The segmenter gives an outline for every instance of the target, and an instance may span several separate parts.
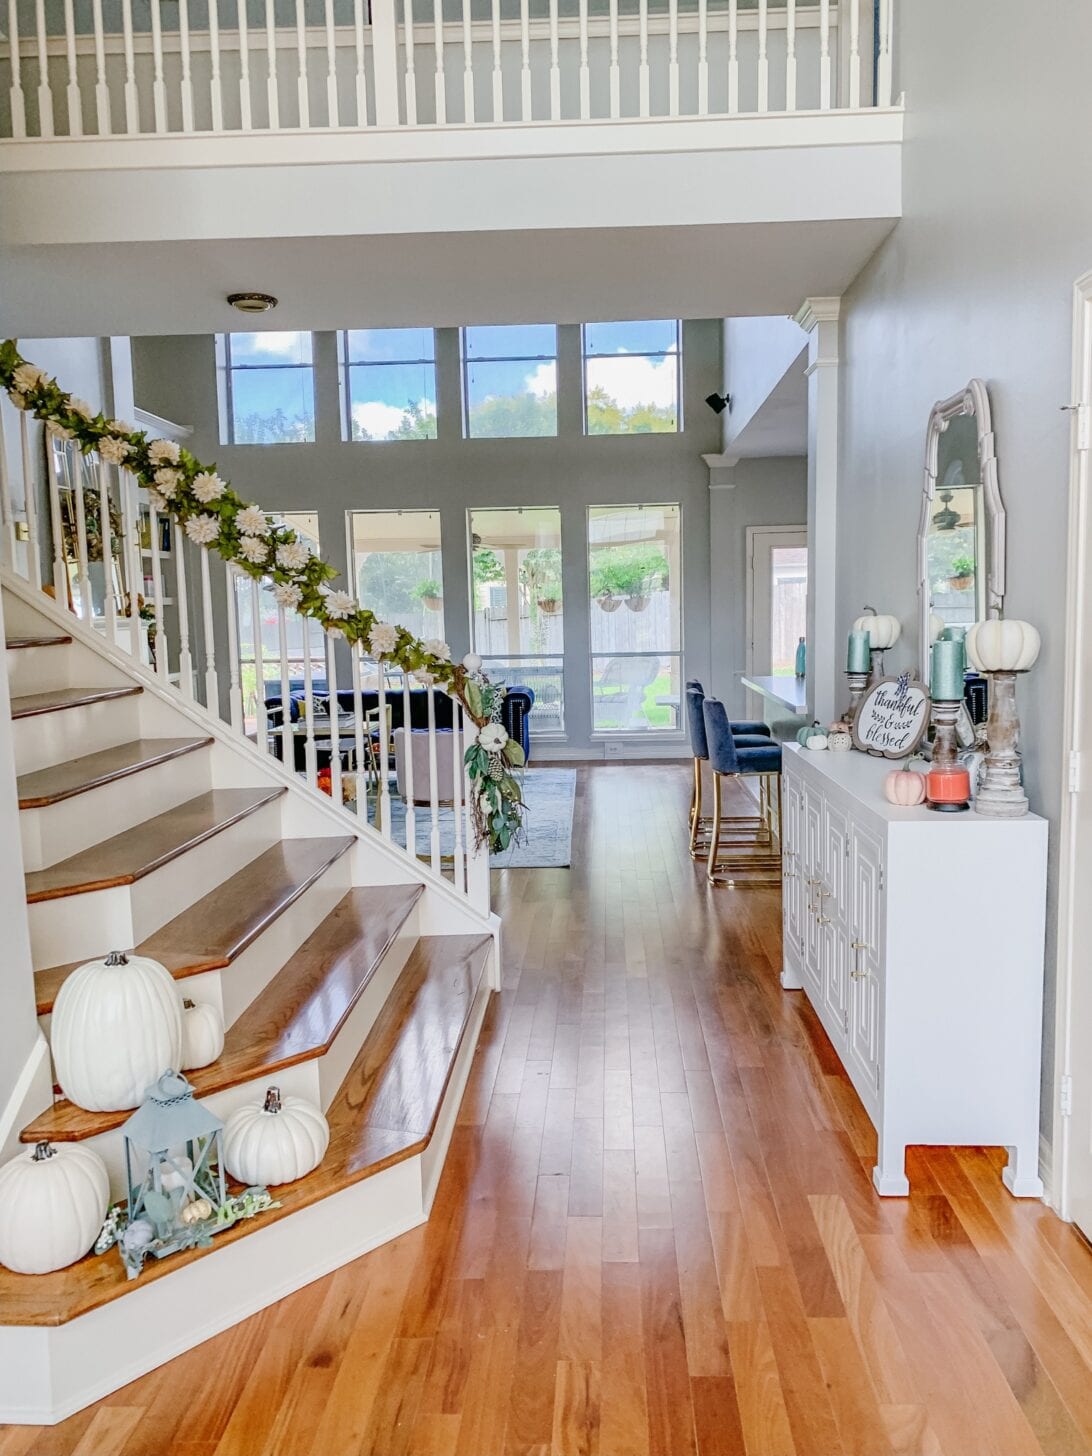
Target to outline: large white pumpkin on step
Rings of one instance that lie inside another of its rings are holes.
[[[94,1151],[78,1143],[57,1146],[43,1143],[25,1151],[0,1168],[0,1264],[19,1274],[42,1274],[66,1267],[82,1257],[93,1245],[103,1224],[109,1201],[108,1175],[104,1162]]]
[[[50,1036],[57,1079],[67,1099],[90,1111],[125,1110],[139,1105],[146,1090],[168,1069],[178,1069],[182,1054],[182,1007],[180,994],[169,972],[161,964],[149,958],[113,952],[108,957],[82,965],[65,980],[54,1004]]]
[[[226,1120],[223,1135],[223,1153],[226,1170],[232,1177],[245,1184],[273,1186],[293,1181],[306,1175],[321,1162],[329,1142],[329,1126],[321,1111],[307,1100],[291,1096],[282,1098],[278,1087],[269,1087],[262,1104],[250,1104],[239,1109]]]
[[[224,1047],[225,1035],[223,1018],[218,1008],[210,1003],[194,1003],[187,999],[183,1001],[183,1050],[181,1070],[190,1070],[207,1066],[219,1057]]]

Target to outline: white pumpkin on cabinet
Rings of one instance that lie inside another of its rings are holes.
[[[183,1002],[183,1046],[181,1069],[187,1071],[207,1066],[219,1057],[224,1047],[225,1035],[223,1018],[218,1008],[212,1003],[197,1003],[185,998]]]
[[[240,1108],[227,1119],[223,1135],[223,1151],[226,1170],[235,1179],[249,1185],[275,1186],[302,1178],[321,1162],[329,1142],[329,1126],[321,1111],[305,1099],[291,1096],[282,1098],[279,1088],[269,1087],[262,1104],[252,1104]]]
[[[178,1067],[182,1053],[182,1006],[177,987],[166,967],[149,958],[112,951],[107,957],[81,966],[64,981],[53,1008],[50,1037],[57,1080],[67,1099],[89,1111],[115,1111],[137,1107],[146,1091],[167,1069]]]
[[[56,1146],[43,1142],[15,1157],[0,1169],[0,1264],[20,1274],[43,1274],[66,1267],[85,1255],[97,1239],[110,1202],[107,1167],[95,1152],[79,1143]]]

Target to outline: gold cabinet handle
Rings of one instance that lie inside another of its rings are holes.
[[[854,966],[850,973],[851,978],[858,980],[867,978],[870,973],[868,966],[861,970],[860,963],[860,952],[869,948],[868,943],[858,940],[853,940],[850,947],[854,952]]]

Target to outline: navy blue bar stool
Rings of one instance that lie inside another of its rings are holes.
[[[782,750],[780,744],[769,739],[764,745],[740,746],[732,732],[732,725],[721,701],[707,697],[702,704],[710,769],[713,775],[713,813],[708,845],[707,878],[710,883],[733,882],[737,874],[745,874],[754,882],[779,882],[781,877],[780,828],[782,820],[781,785]],[[722,782],[726,776],[740,783],[747,777],[759,779],[759,811],[748,834],[722,845],[721,832],[725,819],[722,806]],[[735,852],[726,855],[720,853],[725,848]],[[717,871],[728,871],[727,875],[720,877]]]
[[[693,758],[693,783],[688,822],[690,837],[690,853],[693,858],[703,857],[706,849],[705,841],[709,820],[702,815],[702,762],[708,759],[707,735],[703,712],[704,693],[700,683],[693,679],[686,687],[686,721]],[[770,729],[765,723],[741,720],[730,723],[731,732],[738,746],[747,748],[768,745],[771,741]],[[737,821],[729,818],[722,822],[732,823]],[[752,821],[740,819],[740,823]]]

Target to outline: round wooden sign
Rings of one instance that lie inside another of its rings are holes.
[[[898,677],[883,678],[868,690],[859,705],[852,727],[853,744],[861,751],[891,759],[906,758],[917,749],[926,733],[929,719],[929,697],[921,683],[906,673]]]

